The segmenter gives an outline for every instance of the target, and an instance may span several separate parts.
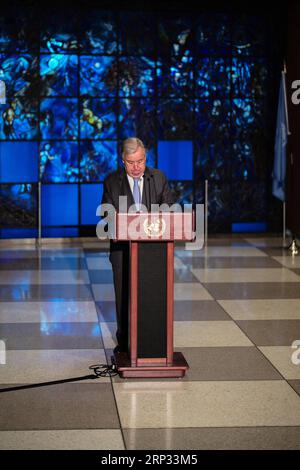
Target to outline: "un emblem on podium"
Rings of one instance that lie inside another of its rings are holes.
[[[160,218],[155,218],[157,219],[146,219],[143,223],[144,233],[149,237],[153,238],[157,237],[161,237],[165,232],[166,228],[166,223],[164,219]]]

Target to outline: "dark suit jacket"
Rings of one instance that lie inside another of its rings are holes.
[[[170,205],[176,202],[173,192],[170,189],[166,177],[163,172],[157,169],[145,167],[144,178],[142,199],[142,203],[146,206],[149,212],[151,209],[151,204],[161,204],[165,203]],[[118,212],[119,210],[119,196],[127,196],[127,209],[134,204],[133,196],[129,184],[126,172],[124,168],[121,168],[107,176],[104,182],[104,189],[102,201],[102,204],[109,203],[113,205]],[[111,253],[124,249],[124,243],[127,245],[127,242],[121,242],[111,243],[110,246]]]
[[[151,204],[160,204],[164,203],[171,204],[175,203],[174,195],[170,189],[166,178],[163,172],[157,169],[146,167],[144,174],[144,179],[142,199],[142,202],[147,208],[149,212],[151,208]],[[128,207],[135,203],[129,184],[126,172],[124,168],[121,168],[107,176],[104,182],[104,191],[102,201],[102,203],[110,203],[115,207],[118,212],[119,209],[119,196],[127,196]]]

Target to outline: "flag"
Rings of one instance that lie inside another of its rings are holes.
[[[286,103],[285,75],[283,71],[280,85],[277,114],[277,118],[275,142],[274,163],[272,177],[273,179],[272,192],[274,196],[284,202],[285,200],[285,190],[286,168],[286,153],[288,130],[287,101]]]

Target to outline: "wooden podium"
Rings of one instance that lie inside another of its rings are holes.
[[[153,377],[183,377],[189,366],[181,352],[173,352],[173,317],[174,295],[174,241],[192,241],[195,235],[194,218],[192,213],[169,212],[149,213],[135,212],[137,213],[116,213],[115,240],[120,241],[129,241],[130,246],[129,291],[128,299],[129,305],[129,353],[120,352],[115,354],[114,358],[119,373],[122,378]]]

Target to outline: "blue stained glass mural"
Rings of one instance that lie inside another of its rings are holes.
[[[201,182],[200,186],[199,184],[197,184],[195,185],[194,196],[194,203],[203,204],[205,203],[205,185]]]
[[[173,97],[174,96],[192,95],[194,89],[193,76],[193,61],[192,57],[186,56],[178,58],[172,58],[157,62],[158,95]]]
[[[40,145],[40,177],[43,182],[77,182],[79,177],[78,160],[78,146],[77,142],[53,142],[42,142]]]
[[[38,142],[0,142],[0,182],[8,183],[11,182],[23,182],[25,183],[38,181]]]
[[[117,138],[117,116],[116,101],[112,99],[98,99],[84,99],[81,103],[80,126],[80,135],[81,139],[104,139],[108,138],[115,139]]]
[[[265,232],[267,228],[267,226],[266,222],[255,222],[250,223],[244,222],[246,223],[232,223],[232,232],[235,232],[242,233],[242,232],[247,233],[254,232],[252,233],[261,232]]]
[[[220,181],[231,179],[231,155],[230,142],[224,135],[222,139],[221,135],[218,141],[211,138],[194,141],[195,149],[195,177],[197,181],[202,181],[202,185],[205,179],[211,179],[215,181]]]
[[[232,191],[231,182],[228,181],[216,182],[213,180],[209,182],[208,190],[209,192],[208,219],[208,231],[225,233],[231,231],[231,219],[232,213],[231,209],[232,199]]]
[[[40,112],[40,128],[42,139],[74,139],[78,138],[78,109],[77,111],[78,104],[77,99],[61,99],[49,98],[41,101]]]
[[[196,65],[195,90],[196,96],[207,98],[214,96],[225,96],[229,99],[231,83],[231,70],[230,59],[209,57],[210,58],[202,58],[197,60]]]
[[[2,9],[2,13],[0,19],[0,50],[4,51],[8,54],[25,53],[23,52],[34,51],[37,53],[39,46],[39,23],[38,21],[26,6],[19,3],[18,8],[7,12],[5,11],[12,5],[12,1],[1,5]]]
[[[36,226],[37,220],[37,184],[23,183],[21,184],[0,184],[0,198],[1,202],[0,221],[0,227],[32,227]]]
[[[147,55],[152,57],[155,53],[156,45],[155,46],[156,38],[156,25],[155,16],[150,12],[145,13],[138,11],[132,12],[124,11],[120,11],[119,48],[119,53],[126,55]]]
[[[266,186],[264,181],[258,181],[256,180],[254,185],[252,182],[247,182],[233,181],[232,186],[232,191],[235,196],[232,200],[232,218],[233,222],[259,222],[263,220],[266,215]]]
[[[158,168],[164,171],[168,178],[172,180],[193,180],[193,141],[180,141],[175,140],[173,141],[158,141]]]
[[[16,40],[14,41],[11,32],[7,26],[5,25],[5,21],[4,17],[0,17],[0,29],[1,33],[0,38],[0,50],[3,51],[8,51],[9,53],[12,43],[13,42],[17,42]]]
[[[159,42],[158,55],[172,55],[182,57],[187,57],[191,55],[193,47],[192,42],[192,20],[191,16],[172,14],[162,13],[158,21],[158,38]]]
[[[267,83],[268,77],[268,70],[267,65],[264,59],[257,58],[253,59],[241,58],[232,58],[232,94],[236,97],[248,97],[252,96],[256,98],[262,97],[265,95],[265,91],[268,85]]]
[[[52,33],[50,30],[43,35],[42,42],[43,45],[41,49],[42,52],[49,52],[53,53],[70,51],[74,51],[74,49],[77,49],[77,39],[74,34],[62,33]]]
[[[73,1],[72,8],[72,12],[68,12],[67,9],[59,8],[54,4],[45,5],[41,21],[40,32],[40,48],[41,52],[49,52],[51,53],[75,51],[78,49],[78,23],[77,25],[79,10]]]
[[[174,139],[178,140],[183,139],[191,139],[193,132],[193,101],[180,99],[166,99],[160,101],[158,105],[158,138],[161,140],[169,140]]]
[[[36,101],[31,101],[30,99],[22,98],[8,98],[6,104],[1,106],[0,117],[0,140],[29,140],[38,138],[38,105]]]
[[[122,57],[119,61],[119,96],[147,96],[154,93],[155,75],[154,61],[145,57],[134,57]]]
[[[1,54],[0,55],[0,80],[5,81],[7,96],[12,96],[17,97],[32,93],[33,92],[32,88],[36,83],[38,75],[37,58],[29,54],[15,55]]]
[[[52,54],[50,55],[41,55],[40,60],[41,93],[42,96],[77,96],[78,88],[77,79],[78,59],[77,55],[57,54]]]
[[[245,180],[250,180],[263,179],[267,177],[267,165],[264,156],[268,151],[267,141],[262,138],[262,136],[256,133],[251,134],[249,133],[243,140],[235,140],[232,144],[232,173],[235,179]]]
[[[103,56],[82,56],[80,59],[80,91],[81,95],[86,95],[98,97],[111,96],[115,96],[117,93],[118,76],[117,69],[117,63],[115,57]]]
[[[100,219],[100,216],[97,216],[96,213],[98,207],[101,203],[103,191],[103,184],[81,184],[81,202],[82,200],[81,209],[81,223],[85,225],[92,225],[96,226]]]
[[[231,105],[230,101],[220,97],[210,100],[195,100],[195,122],[196,134],[198,139],[206,139],[209,137],[215,140],[221,135],[228,136],[229,139],[230,131]]]
[[[59,226],[78,225],[78,184],[46,184],[48,185],[42,185],[41,199],[42,197],[42,226]]]
[[[267,51],[266,49],[268,30],[265,19],[259,15],[253,15],[242,13],[241,14],[233,16],[232,25],[232,53],[235,55],[245,56],[249,55],[256,56],[267,56]]]
[[[175,197],[176,201],[180,204],[192,204],[194,201],[193,186],[193,182],[181,181],[170,181],[169,185]]]
[[[205,179],[212,179],[216,181],[231,178],[231,153],[230,122],[230,112],[231,108],[229,100],[222,98],[208,100],[196,100],[195,105],[195,125],[196,129],[195,148],[195,168],[196,178],[203,181]]]
[[[229,14],[225,13],[224,14],[217,12],[203,12],[196,17],[195,37],[195,52],[196,56],[200,54],[201,55],[217,57],[223,56],[227,56],[231,54],[231,18]]]
[[[0,176],[1,218],[0,238],[36,234],[38,201],[37,182],[42,181],[43,236],[79,236],[87,233],[96,222],[90,206],[100,193],[104,178],[121,165],[121,142],[127,137],[138,136],[147,147],[147,166],[165,169],[178,202],[204,202],[204,179],[209,181],[209,232],[240,230],[248,224],[266,223],[274,229],[281,216],[281,210],[269,193],[270,165],[273,149],[270,138],[275,112],[270,105],[273,99],[274,77],[277,72],[275,56],[280,47],[271,16],[246,11],[238,14],[226,6],[222,11],[197,7],[194,11],[173,5],[166,9],[141,11],[101,8],[98,2],[80,8],[73,2],[71,11],[65,5],[58,8],[51,4],[33,10],[19,4],[18,9],[5,5],[0,21],[0,80],[6,81],[6,104],[0,104]],[[175,149],[178,142],[187,142],[186,148]],[[53,204],[61,205],[57,214]]]
[[[80,150],[80,177],[83,182],[103,181],[109,173],[117,169],[117,143],[113,141],[86,141],[81,143]]]
[[[23,228],[25,229],[19,228],[9,228],[1,229],[0,227],[0,238],[3,239],[16,239],[33,238],[37,238],[38,236],[38,229],[36,228],[31,228],[33,229],[27,228]]]
[[[58,227],[60,228],[52,227],[42,227],[42,237],[55,238],[76,237],[80,236],[79,235],[79,230],[78,228],[70,227]]]
[[[80,50],[84,53],[88,52],[102,54],[115,54],[117,51],[117,27],[114,13],[109,11],[103,12],[96,10],[89,9],[81,24],[81,35]]]
[[[265,178],[267,175],[267,169],[266,156],[268,152],[267,128],[265,122],[265,112],[261,102],[253,99],[244,98],[242,99],[234,98],[232,102],[232,174],[235,179],[244,180],[252,180]]]
[[[266,127],[265,124],[266,114],[266,110],[261,101],[257,101],[253,99],[243,98],[234,98],[231,102],[231,113],[232,133],[235,138],[241,139],[246,136],[249,132],[252,133],[254,132],[260,134],[263,132]]]
[[[120,137],[123,139],[135,135],[142,139],[147,147],[150,143],[156,140],[155,130],[156,132],[155,104],[151,99],[132,99],[128,98],[119,100],[119,119]]]

